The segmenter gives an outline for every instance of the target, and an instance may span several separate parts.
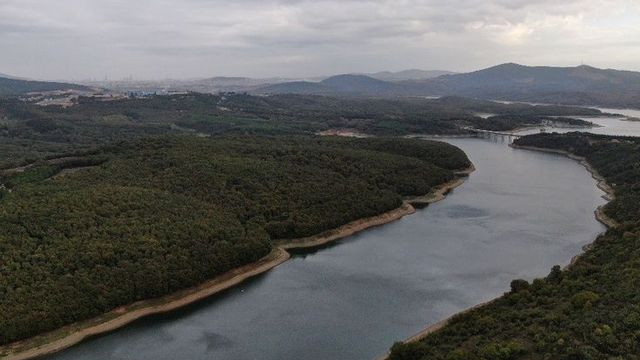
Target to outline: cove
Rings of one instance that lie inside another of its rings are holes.
[[[210,359],[223,360],[372,359],[385,353],[393,342],[407,338],[429,325],[471,306],[491,299],[508,290],[510,281],[516,278],[530,279],[546,275],[553,264],[565,265],[605,228],[593,218],[593,211],[604,202],[595,182],[581,165],[563,156],[513,149],[500,141],[492,142],[485,139],[451,139],[447,141],[465,150],[477,169],[465,183],[442,201],[393,223],[357,234],[326,247],[296,254],[292,259],[269,272],[218,295],[174,313],[143,319],[112,333],[92,339],[44,359]]]
[[[640,110],[628,109],[619,109],[603,108],[593,107],[605,113],[618,114],[623,116],[615,116],[605,115],[593,117],[574,117],[576,118],[592,122],[598,126],[590,129],[561,128],[551,127],[543,127],[544,131],[563,133],[575,131],[583,131],[601,135],[626,136],[640,136]],[[533,128],[514,132],[519,135],[528,135],[540,132],[540,128]],[[626,118],[637,119],[631,121]]]

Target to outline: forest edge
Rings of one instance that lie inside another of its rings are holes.
[[[591,175],[596,182],[596,186],[606,194],[602,196],[608,202],[612,201],[615,196],[613,189],[591,164],[584,158],[563,150],[552,149],[530,146],[518,145],[513,143],[508,146],[515,149],[552,153],[565,156],[576,161],[583,166]],[[458,312],[440,321],[429,326],[402,342],[406,344],[417,342],[438,331],[445,327],[453,318],[490,304],[501,297],[496,298],[476,305]],[[594,212],[594,217],[601,223],[608,228],[614,228],[620,225],[617,222],[606,215],[603,210],[604,205],[600,205]],[[572,266],[584,253],[576,255],[571,259],[569,264],[564,268],[565,270]],[[388,352],[384,355],[375,359],[377,360],[388,360],[390,353]],[[583,251],[587,251],[591,248],[593,241],[583,247]]]
[[[248,279],[264,273],[287,261],[291,256],[286,250],[318,247],[350,236],[362,231],[389,223],[416,212],[415,207],[424,207],[429,204],[443,200],[449,192],[463,184],[466,179],[476,168],[472,165],[467,169],[455,172],[456,178],[434,188],[428,195],[404,200],[400,207],[378,215],[353,221],[339,227],[313,236],[277,242],[270,254],[256,262],[239,267],[197,286],[186,289],[158,298],[139,301],[129,305],[119,307],[100,316],[71,324],[50,332],[0,347],[0,357],[5,360],[27,360],[62,351],[89,338],[116,330],[144,317],[170,312],[205,299],[239,284]]]

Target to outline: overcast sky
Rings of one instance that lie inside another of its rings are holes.
[[[0,73],[43,79],[120,78],[131,75],[136,79],[201,77],[218,75],[299,77],[352,72],[367,72],[413,68],[468,71],[506,62],[515,62],[532,65],[579,65],[582,61],[593,66],[640,70],[640,0],[284,0],[0,0]]]

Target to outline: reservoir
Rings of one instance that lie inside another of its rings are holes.
[[[172,360],[177,359],[204,360],[371,360],[385,353],[394,342],[410,337],[425,327],[468,307],[492,299],[508,290],[511,280],[521,278],[529,280],[547,275],[553,265],[565,265],[601,232],[606,229],[593,216],[594,209],[605,203],[595,181],[580,164],[563,156],[509,148],[505,140],[471,139],[446,139],[465,151],[477,169],[462,186],[454,190],[445,200],[395,222],[363,232],[323,248],[297,254],[289,261],[266,273],[214,297],[171,314],[143,319],[112,333],[89,340],[60,353],[45,358],[49,360],[114,359]]]
[[[574,117],[576,118],[591,122],[599,126],[589,129],[562,128],[548,127],[543,127],[546,132],[557,132],[562,133],[576,131],[585,131],[596,134],[622,136],[640,136],[640,110],[626,109],[621,109],[599,108],[595,108],[605,113],[614,114],[618,114],[623,116],[608,116],[606,115],[594,117]],[[519,135],[526,135],[540,132],[540,128],[534,128],[516,132]]]

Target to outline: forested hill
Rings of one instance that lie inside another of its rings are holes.
[[[563,134],[540,134],[523,137],[516,141],[515,145],[566,151],[584,157],[601,174],[614,189],[615,199],[604,207],[604,214],[621,224],[616,228],[611,229],[597,239],[590,249],[565,271],[555,266],[546,278],[533,280],[532,284],[522,280],[513,280],[510,292],[490,304],[457,316],[442,329],[428,336],[422,341],[405,345],[398,343],[392,349],[391,360],[492,360],[500,359],[545,360],[619,359],[632,360],[640,359],[640,252],[640,140],[636,138],[620,138],[578,133]]]
[[[0,76],[0,96],[19,95],[31,92],[42,92],[58,90],[66,90],[70,89],[79,90],[88,90],[89,88],[81,85],[65,83],[53,82],[36,81],[13,78],[9,78]]]
[[[409,94],[451,95],[543,103],[554,103],[578,105],[597,105],[615,107],[640,107],[640,72],[600,69],[586,65],[570,67],[527,66],[508,63],[469,73],[449,75],[421,81],[409,81],[401,84]]]
[[[471,164],[462,151],[445,143],[403,139],[353,139],[322,137],[258,137],[252,136],[205,138],[182,136],[127,141],[91,152],[48,161],[41,161],[21,171],[3,172],[2,181],[7,188],[0,191],[0,333],[0,343],[8,343],[98,315],[125,304],[162,295],[200,283],[235,267],[256,261],[270,252],[273,240],[303,237],[325,231],[354,220],[379,214],[401,206],[402,197],[429,193],[433,187],[453,179],[453,171],[465,168]]]
[[[137,138],[152,135],[181,134],[194,134],[210,136],[234,134],[309,134],[336,129],[343,129],[378,136],[417,134],[467,134],[467,127],[500,130],[510,130],[517,127],[539,124],[550,117],[556,122],[569,120],[557,117],[599,115],[600,111],[594,109],[560,106],[535,106],[524,104],[503,104],[494,102],[453,97],[437,99],[391,99],[345,98],[305,95],[254,96],[243,94],[226,94],[212,95],[192,93],[181,95],[125,99],[106,102],[88,98],[80,98],[79,103],[67,108],[52,106],[43,107],[13,99],[0,98],[0,169],[31,162],[44,157],[55,156],[72,150],[85,149],[128,138]],[[497,116],[487,119],[479,118],[475,113],[489,113]],[[586,121],[574,120],[581,126],[589,125]]]
[[[640,72],[609,69],[601,69],[585,65],[572,67],[530,66],[511,63],[506,63],[467,73],[449,74],[417,80],[392,81],[392,78],[376,78],[360,75],[339,75],[320,82],[306,82],[302,81],[275,84],[253,90],[258,93],[283,93],[341,95],[395,96],[461,96],[477,98],[559,104],[619,107],[640,107]]]
[[[260,93],[283,94],[329,94],[368,95],[389,95],[401,90],[399,86],[392,82],[380,80],[366,75],[346,74],[329,77],[319,82],[298,81],[269,85],[258,89],[254,92]]]

